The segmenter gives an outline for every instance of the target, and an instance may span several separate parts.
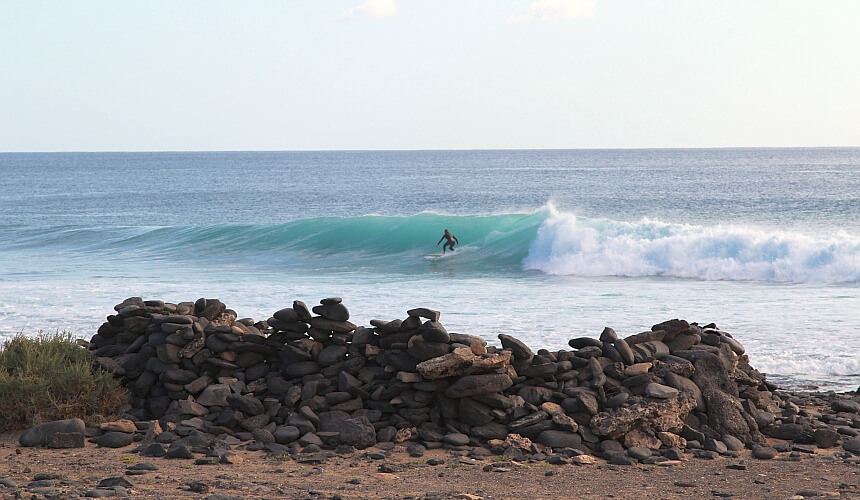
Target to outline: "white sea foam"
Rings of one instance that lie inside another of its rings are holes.
[[[795,232],[777,231],[726,225],[709,227],[679,224],[669,224],[648,218],[635,223],[584,218],[549,207],[547,216],[540,227],[524,262],[526,268],[557,275],[598,276],[667,276],[713,280],[755,280],[780,282],[849,283],[860,281],[860,237],[841,232],[825,237],[811,236]]]

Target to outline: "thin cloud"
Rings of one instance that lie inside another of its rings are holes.
[[[398,8],[395,0],[367,0],[362,4],[346,11],[341,16],[342,19],[364,18],[381,18],[394,16],[397,12]]]
[[[592,18],[595,12],[597,0],[538,0],[532,2],[529,6],[526,11],[519,15],[511,16],[510,20],[514,22],[537,22],[560,21],[572,21]]]

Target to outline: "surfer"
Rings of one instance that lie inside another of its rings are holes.
[[[454,251],[454,245],[459,243],[458,239],[451,233],[446,228],[443,235],[437,243],[436,248],[443,240],[447,240],[443,247],[443,254],[445,253],[447,248],[450,247],[451,250]]]

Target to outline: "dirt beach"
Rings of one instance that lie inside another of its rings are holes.
[[[492,456],[477,460],[453,455],[449,450],[430,450],[421,458],[412,458],[399,446],[382,459],[370,458],[375,448],[324,458],[320,455],[294,458],[266,456],[263,451],[238,451],[233,464],[195,465],[195,461],[140,457],[127,449],[102,448],[88,442],[85,448],[62,450],[19,447],[16,433],[6,433],[0,439],[0,497],[5,498],[71,498],[108,493],[96,487],[103,480],[114,478],[114,494],[131,498],[193,499],[262,498],[311,498],[315,499],[352,498],[623,498],[758,498],[823,497],[860,498],[860,463],[844,460],[839,447],[814,453],[783,453],[773,460],[755,460],[744,450],[738,458],[724,457],[708,460],[691,457],[672,465],[614,466],[598,458],[593,465],[551,465],[545,462],[519,463]]]

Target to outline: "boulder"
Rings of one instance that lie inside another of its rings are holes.
[[[60,420],[38,425],[25,431],[19,438],[19,443],[23,446],[27,447],[40,446],[46,446],[53,435],[57,433],[76,433],[85,434],[85,424],[81,419],[73,418],[75,419]]]

